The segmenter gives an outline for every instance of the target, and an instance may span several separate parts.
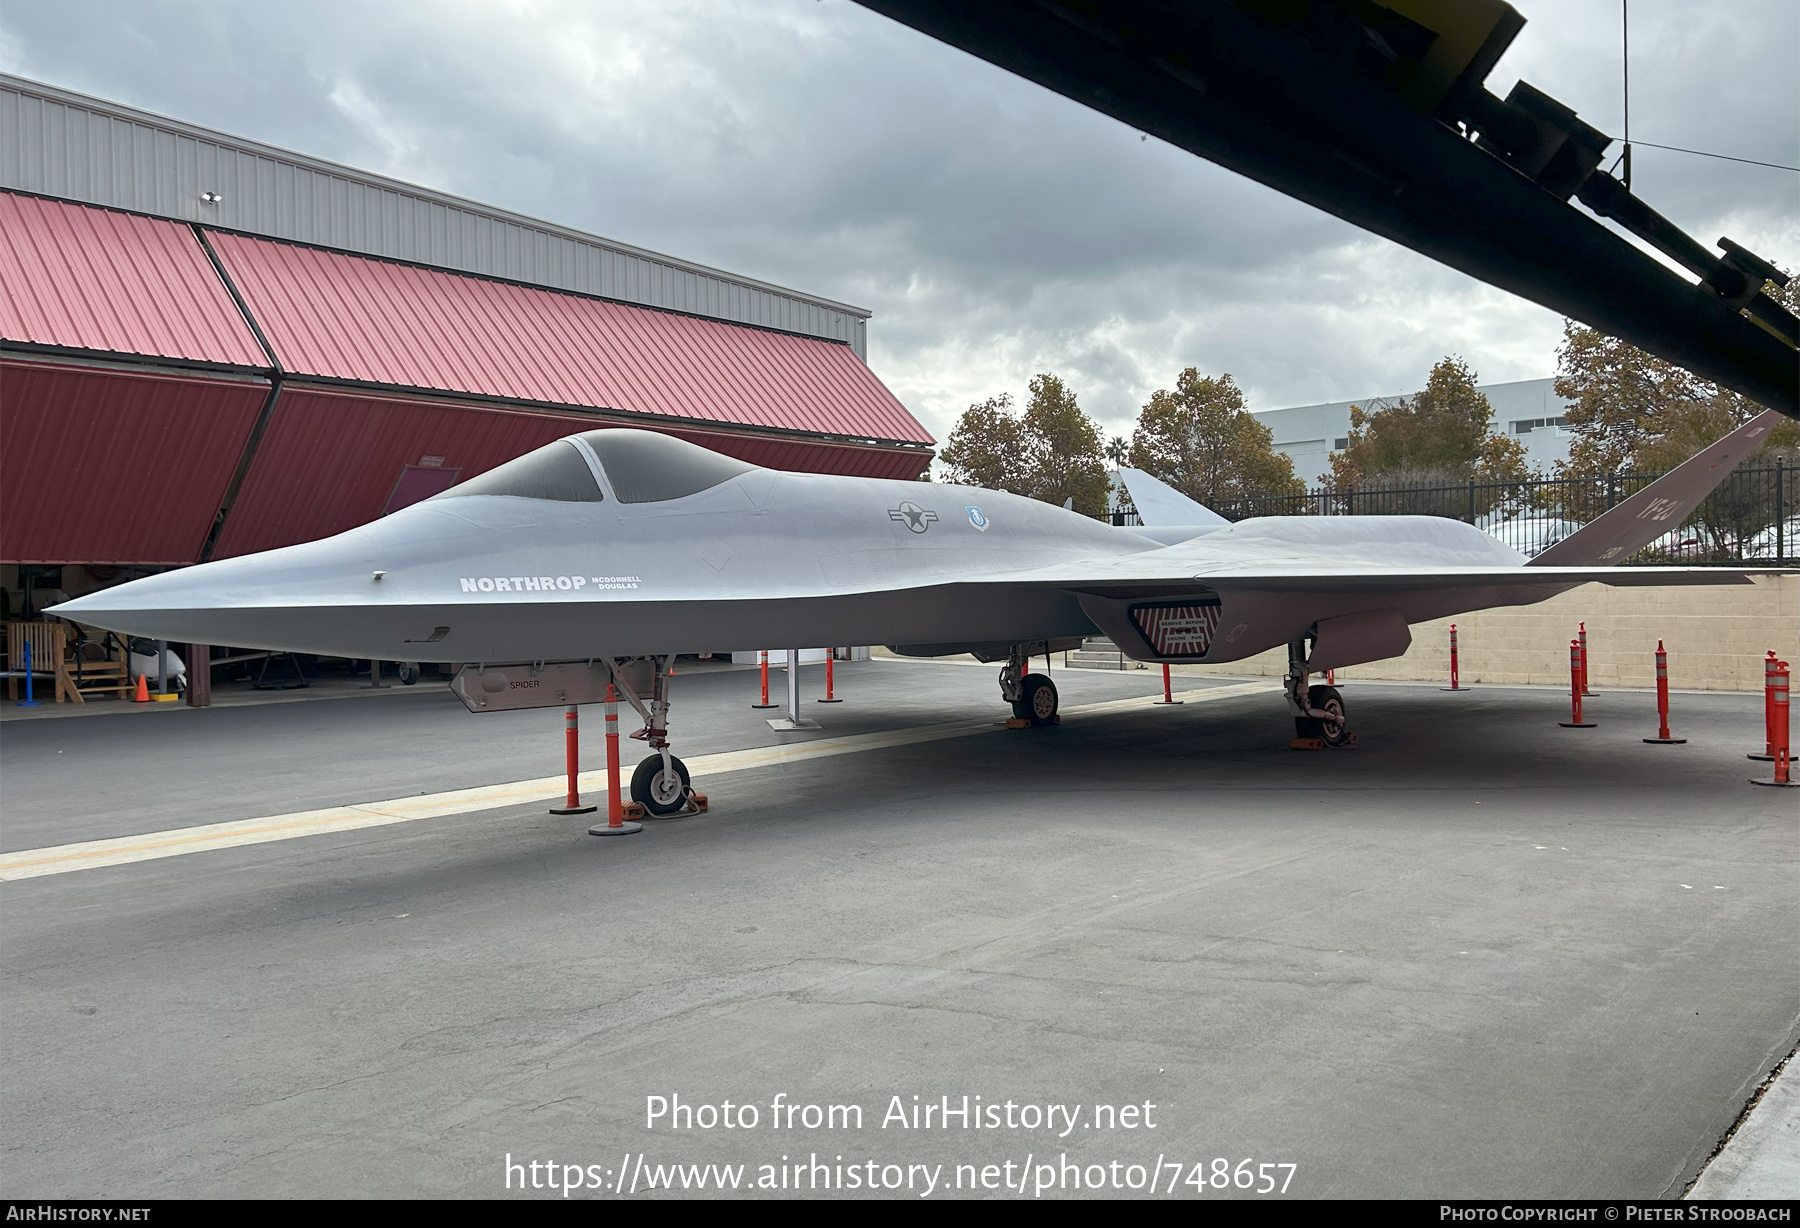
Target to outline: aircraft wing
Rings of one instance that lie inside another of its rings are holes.
[[[1059,586],[1079,590],[1131,586],[1187,588],[1205,587],[1219,591],[1248,590],[1289,593],[1372,593],[1483,588],[1497,586],[1539,588],[1557,591],[1592,582],[1625,587],[1747,584],[1758,574],[1790,574],[1780,569],[1738,569],[1715,567],[1572,567],[1523,569],[1519,567],[1413,569],[1409,568],[1362,569],[1298,565],[1284,567],[1212,569],[1189,576],[1174,576],[1164,568],[1138,578],[1101,574],[1101,568],[1081,575],[1059,575],[1053,582]]]
[[[1266,517],[1239,522],[1197,538],[1150,551],[1085,558],[1016,573],[1005,578],[1014,582],[1054,584],[1077,589],[1124,585],[1337,592],[1415,587],[1453,589],[1501,584],[1562,588],[1593,581],[1624,585],[1739,583],[1768,569],[1701,567],[1620,567],[1587,560],[1558,565],[1532,561],[1472,526],[1445,518],[1409,516],[1356,516],[1352,517]]]
[[[1588,582],[1628,586],[1744,585],[1756,574],[1778,574],[1780,569],[1693,567],[1525,566],[1522,556],[1465,523],[1427,517],[1293,517],[1250,521],[1160,550],[1057,564],[987,581],[991,585],[1039,586],[1073,594],[1086,617],[1128,656],[1147,661],[1230,662],[1316,634],[1328,645],[1319,659],[1337,667],[1401,654],[1410,642],[1409,625],[1485,608],[1534,604]],[[1178,624],[1185,638],[1173,642],[1157,628]]]
[[[1542,588],[1557,591],[1592,582],[1628,586],[1745,584],[1758,574],[1790,574],[1790,569],[1695,566],[1526,566],[1515,563],[1364,563],[1316,558],[1274,558],[1251,561],[1224,557],[1216,539],[1191,544],[1211,549],[1183,550],[1188,543],[1138,555],[1100,558],[1053,565],[986,581],[1055,586],[1079,591],[1112,589],[1247,590],[1292,593],[1338,593],[1449,590],[1497,586]]]

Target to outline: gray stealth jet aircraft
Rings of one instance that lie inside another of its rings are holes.
[[[1350,737],[1341,695],[1309,680],[1325,670],[1400,655],[1410,644],[1408,624],[1489,607],[1535,603],[1587,581],[1629,585],[1748,583],[1743,569],[1609,567],[1677,526],[1779,419],[1766,412],[1533,560],[1467,524],[1433,516],[1269,517],[1230,523],[1145,474],[1125,472],[1144,527],[1118,528],[1033,499],[978,488],[766,470],[661,434],[617,427],[563,438],[383,519],[327,539],[147,577],[56,606],[55,615],[155,639],[376,659],[465,663],[452,685],[473,712],[594,701],[612,681],[645,720],[643,736],[656,753],[640,765],[632,792],[654,814],[683,805],[688,772],[668,748],[669,671],[676,654],[793,645],[889,644],[908,656],[965,653],[1000,663],[1000,696],[1033,725],[1056,720],[1057,692],[1048,676],[1027,672],[1030,656],[1071,647],[1100,630],[1129,656],[1145,662],[1226,663],[1286,644],[1290,662],[1286,694],[1300,733],[1341,745]]]

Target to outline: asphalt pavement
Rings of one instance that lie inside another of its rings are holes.
[[[1152,1196],[1247,1197],[1278,1183],[1288,1196],[1651,1197],[1680,1195],[1800,1030],[1795,793],[1750,786],[1762,718],[1758,695],[1678,696],[1675,747],[1645,746],[1655,712],[1644,694],[1602,694],[1588,707],[1598,729],[1560,730],[1567,699],[1551,690],[1357,684],[1344,688],[1361,745],[1341,752],[1289,751],[1292,726],[1273,693],[1073,715],[1057,728],[974,733],[698,778],[713,809],[607,841],[537,803],[0,883],[0,1174],[11,1197],[507,1196],[553,1197],[572,1171],[587,1197],[698,1195],[696,1179],[799,1193],[931,1197]],[[561,766],[560,711],[470,716],[444,691],[258,707],[8,723],[0,736],[0,838],[10,851],[544,776]],[[838,668],[844,705],[809,705],[828,737],[1003,715],[990,669],[876,660]],[[679,677],[673,731],[678,753],[699,755],[807,740],[767,729],[750,671]],[[1067,706],[1151,693],[1155,672],[1056,671]],[[675,1101],[714,1109],[672,1129]]]

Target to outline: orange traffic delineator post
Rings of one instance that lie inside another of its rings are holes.
[[[567,785],[565,805],[551,808],[549,812],[554,815],[567,815],[593,813],[596,806],[582,804],[579,794],[578,780],[579,764],[579,709],[577,705],[568,705],[565,710],[565,752]]]
[[[616,692],[614,684],[608,683],[605,704],[605,733],[608,785],[608,821],[604,824],[597,824],[589,828],[589,834],[601,836],[631,834],[642,830],[642,823],[625,821],[621,790],[621,777]]]
[[[1586,722],[1582,719],[1583,677],[1582,653],[1580,643],[1576,640],[1571,640],[1570,645],[1571,696],[1572,712],[1571,721],[1558,723],[1563,728],[1596,728],[1595,723]]]
[[[140,673],[138,677],[136,691],[134,697],[134,702],[147,704],[150,700],[146,674]]]
[[[1657,737],[1641,739],[1646,744],[1685,744],[1687,740],[1671,737],[1668,721],[1669,703],[1667,656],[1663,642],[1660,638],[1655,655],[1657,704],[1659,719],[1659,733]]]
[[[1459,635],[1456,623],[1449,626],[1449,655],[1450,685],[1440,690],[1461,692],[1473,689],[1460,685],[1459,651]]]
[[[1594,697],[1590,685],[1588,644],[1584,620],[1578,624],[1578,640],[1580,649],[1581,691],[1584,697]]]
[[[1751,753],[1747,755],[1748,759],[1759,761],[1771,761],[1775,758],[1774,707],[1774,676],[1779,663],[1774,650],[1769,650],[1764,661],[1765,671],[1764,695],[1765,699],[1765,745],[1761,753]]]
[[[1335,669],[1328,669],[1326,672],[1326,685],[1335,686]]]
[[[752,708],[763,709],[779,706],[769,701],[769,674],[768,653],[766,649],[759,652],[759,658],[761,693],[760,703],[752,704]]]
[[[834,696],[834,666],[836,649],[828,649],[826,660],[826,696],[816,701],[822,703],[838,703],[844,701]]]
[[[1158,704],[1174,705],[1183,703],[1185,701],[1177,701],[1172,698],[1172,691],[1170,666],[1166,663],[1162,665],[1163,698],[1154,702]]]
[[[1791,778],[1790,737],[1790,698],[1789,694],[1790,668],[1786,661],[1777,661],[1774,673],[1774,684],[1771,690],[1774,716],[1772,722],[1774,772],[1771,780],[1752,779],[1752,784],[1780,787],[1793,787],[1796,783]]]

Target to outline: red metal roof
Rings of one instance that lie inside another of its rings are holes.
[[[212,557],[223,558],[315,540],[377,519],[404,468],[428,457],[465,479],[568,434],[610,425],[585,415],[549,413],[326,388],[289,382],[283,387],[243,485],[227,517]],[[724,431],[671,429],[665,432],[770,468],[913,479],[927,466],[928,456],[916,451],[791,440]]]
[[[268,361],[190,228],[178,223],[0,192],[0,337],[14,342],[266,368]]]
[[[0,436],[5,440],[5,475],[0,484],[0,561],[29,563],[184,564],[196,562],[269,387],[263,380],[79,368],[66,363],[0,361]]]
[[[276,242],[209,231],[210,241],[287,372],[399,387],[478,394],[554,404],[622,410],[719,423],[918,443],[933,442],[923,428],[849,347],[824,341]]]

